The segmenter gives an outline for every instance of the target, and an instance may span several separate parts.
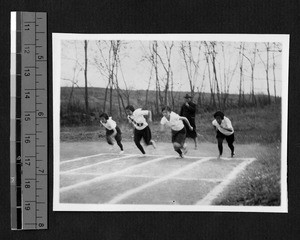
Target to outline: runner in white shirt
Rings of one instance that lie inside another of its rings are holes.
[[[152,145],[155,149],[156,147],[156,143],[152,140],[151,131],[146,120],[144,116],[148,115],[149,117],[149,122],[153,121],[152,120],[152,116],[151,111],[145,110],[140,109],[142,108],[134,109],[133,105],[128,105],[125,109],[128,116],[127,117],[129,121],[134,127],[134,141],[139,150],[145,155],[145,151],[143,147],[140,142],[142,138],[143,139],[146,145]]]
[[[187,151],[185,143],[186,135],[186,130],[183,121],[186,123],[190,130],[194,130],[187,118],[185,117],[180,116],[176,113],[172,111],[170,107],[163,107],[162,112],[163,116],[160,123],[161,123],[161,131],[165,130],[164,129],[164,126],[167,126],[171,128],[172,134],[172,140],[173,146],[175,151],[179,154],[180,158],[183,158],[183,154],[187,154]]]
[[[235,155],[233,142],[235,141],[234,132],[231,121],[225,115],[224,117],[224,113],[220,111],[217,111],[214,115],[215,120],[212,121],[212,125],[213,125],[217,133],[216,137],[218,142],[218,146],[219,154],[218,158],[220,158],[222,156],[223,152],[223,141],[225,138],[231,151],[231,157],[233,157]]]
[[[121,133],[122,135],[120,128],[119,128],[114,120],[112,120],[112,117],[107,117],[109,116],[105,113],[102,113],[100,116],[100,122],[106,129],[106,139],[108,144],[112,145],[114,144],[112,138],[114,137],[117,143],[121,150],[120,154],[122,154],[124,153],[123,146],[121,142],[122,138]]]

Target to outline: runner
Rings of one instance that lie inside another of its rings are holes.
[[[215,120],[212,121],[212,123],[217,133],[216,137],[218,142],[218,146],[219,154],[218,159],[220,159],[222,155],[223,151],[223,141],[225,138],[231,151],[231,157],[233,157],[235,155],[233,143],[235,139],[234,136],[234,130],[232,126],[231,122],[225,115],[224,117],[224,113],[220,111],[217,111],[214,115]]]
[[[195,149],[197,149],[197,136],[195,120],[196,112],[196,104],[192,102],[192,96],[191,96],[188,94],[186,94],[184,98],[185,98],[185,103],[182,105],[180,113],[180,116],[186,117],[190,123],[190,124],[193,128],[193,130],[190,130],[188,125],[187,125],[185,121],[184,124],[186,128],[186,137],[189,138],[193,139],[194,143]]]
[[[149,122],[153,121],[152,120],[152,115],[151,111],[147,110],[142,110],[141,108],[135,109],[132,105],[128,105],[125,109],[128,116],[127,117],[129,121],[134,127],[134,141],[139,150],[141,151],[144,156],[145,152],[145,151],[143,147],[140,142],[142,138],[143,139],[146,145],[152,145],[155,149],[156,147],[155,141],[151,140],[151,131],[146,120],[144,116],[148,115],[149,117]]]
[[[100,116],[100,122],[106,129],[106,140],[108,144],[113,146],[114,145],[113,140],[114,137],[117,143],[117,144],[120,148],[121,149],[120,154],[122,154],[124,153],[123,146],[121,142],[122,138],[122,134],[120,128],[119,128],[114,120],[112,120],[112,117],[107,117],[109,116],[105,113],[102,113]]]
[[[184,122],[186,123],[190,130],[193,130],[193,128],[186,117],[182,117],[180,116],[176,113],[172,111],[170,107],[164,107],[163,109],[162,107],[162,112],[163,116],[160,123],[161,123],[161,131],[165,130],[164,129],[164,126],[168,126],[171,128],[172,136],[172,140],[173,146],[175,151],[179,154],[180,158],[183,158],[183,154],[187,154],[187,150],[185,142],[186,136],[186,131],[185,127],[183,123]]]

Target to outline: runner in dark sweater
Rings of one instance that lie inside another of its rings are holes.
[[[181,110],[179,115],[187,118],[189,122],[192,127],[192,131],[189,127],[185,121],[184,123],[186,130],[186,136],[187,138],[191,138],[194,140],[195,148],[196,150],[197,148],[197,137],[195,120],[196,110],[196,104],[192,102],[192,98],[190,95],[186,94],[184,98],[185,98],[185,103],[182,105]]]

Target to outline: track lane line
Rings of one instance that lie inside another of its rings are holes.
[[[248,159],[241,163],[236,167],[234,169],[227,177],[226,180],[225,180],[218,185],[211,191],[202,199],[195,204],[196,205],[211,205],[212,203],[225,188],[236,178],[238,174],[242,172],[246,167],[248,165],[257,159],[255,158],[248,158]]]
[[[173,180],[191,181],[199,181],[216,182],[222,182],[223,180],[224,179],[212,178],[184,178],[174,177]],[[129,175],[123,174],[125,175],[119,175],[123,177],[134,178],[144,178],[155,179],[159,179],[160,177],[151,176],[141,175]],[[68,175],[82,175],[93,176],[98,177],[96,176],[101,176],[101,174],[91,173],[86,173],[82,172],[78,173],[74,172],[72,173],[68,173]]]
[[[62,193],[71,190],[75,188],[81,187],[89,184],[102,181],[108,179],[126,172],[126,171],[131,170],[138,167],[145,166],[149,164],[163,160],[169,158],[169,156],[164,156],[166,157],[156,158],[156,159],[145,162],[126,168],[122,170],[107,174],[100,176],[90,180],[85,181],[75,184],[65,187],[64,187],[60,189],[60,193]]]
[[[185,178],[175,177],[170,178],[173,180],[190,181],[200,181],[215,182],[219,182],[223,181],[223,179],[211,178]],[[155,179],[159,179],[162,177],[155,177],[140,175],[122,175],[122,177],[135,178],[148,178]]]
[[[172,173],[165,176],[157,179],[153,181],[127,191],[123,193],[118,195],[106,203],[108,204],[115,204],[136,193],[140,192],[140,191],[155,185],[172,178],[172,177],[177,175],[192,168],[197,165],[204,162],[208,161],[212,159],[211,157],[207,157],[200,160],[187,165],[187,166],[184,167],[172,172]]]
[[[106,154],[104,153],[100,153],[102,154],[98,154],[87,156],[77,158],[64,161],[60,162],[60,164],[64,164],[67,163],[77,161],[84,159],[95,157],[100,156]]]
[[[66,174],[77,171],[78,170],[80,170],[88,168],[106,163],[114,161],[128,158],[133,157],[138,155],[126,155],[128,156],[117,157],[119,158],[114,158],[103,161],[96,163],[84,166],[78,168],[72,169],[65,171],[61,171],[60,174]]]

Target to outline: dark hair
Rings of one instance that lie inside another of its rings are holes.
[[[221,119],[224,119],[224,113],[220,111],[218,111],[213,115],[215,119],[218,115],[219,117],[220,115]]]
[[[132,111],[133,113],[135,109],[134,108],[132,105],[129,105],[124,109]]]
[[[162,112],[166,110],[170,112],[172,111],[170,107],[168,106],[164,106],[166,107],[162,107]]]
[[[107,120],[109,119],[108,115],[106,113],[102,113],[99,117],[99,118],[103,118]]]

